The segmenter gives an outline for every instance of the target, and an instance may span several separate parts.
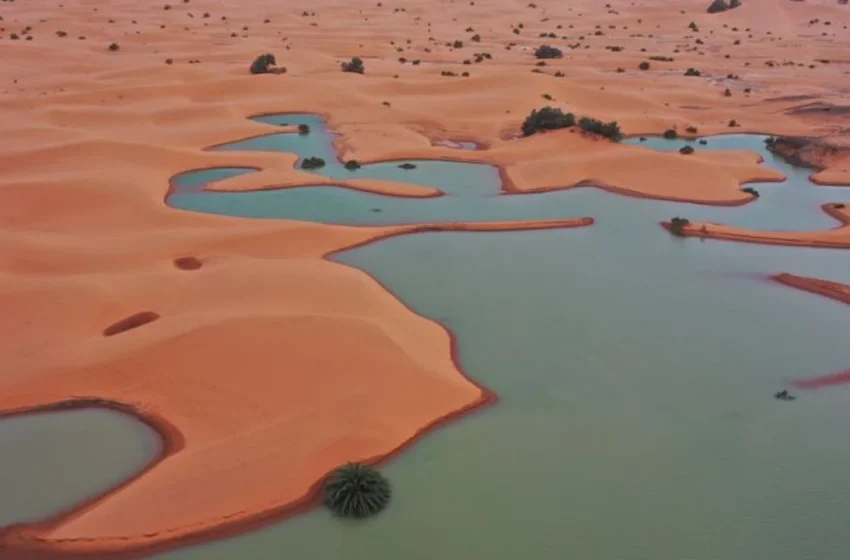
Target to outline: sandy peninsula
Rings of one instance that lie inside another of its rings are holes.
[[[171,177],[186,170],[222,166],[253,166],[261,172],[230,179],[215,187],[234,191],[317,183],[316,178],[294,168],[294,155],[206,151],[211,146],[276,131],[247,118],[261,113],[310,112],[326,116],[342,158],[365,162],[411,158],[468,160],[499,165],[507,192],[520,193],[593,185],[630,196],[723,205],[750,203],[741,183],[782,179],[750,153],[657,153],[566,130],[518,139],[521,122],[531,110],[547,104],[607,121],[616,120],[629,136],[695,128],[699,134],[746,132],[821,138],[839,137],[846,128],[850,9],[831,1],[744,0],[742,8],[707,15],[707,1],[449,1],[400,0],[395,2],[315,0],[306,8],[249,0],[165,0],[158,5],[121,0],[37,3],[16,0],[0,7],[0,109],[6,138],[0,153],[0,415],[64,406],[113,406],[151,423],[167,442],[160,458],[123,485],[42,523],[7,528],[0,533],[0,556],[87,554],[109,557],[234,533],[308,505],[326,473],[342,462],[387,458],[431,427],[495,400],[491,391],[465,376],[454,359],[454,341],[448,329],[418,315],[366,273],[327,260],[329,254],[385,237],[427,231],[591,226],[592,216],[554,222],[398,227],[340,227],[292,221],[258,221],[171,210],[165,203]],[[850,246],[846,211],[827,208],[845,227],[805,234],[805,243]],[[403,196],[434,196],[432,190],[363,180],[347,187]],[[840,155],[822,161],[817,178],[850,184],[850,159]],[[273,52],[286,73],[251,75],[247,69],[256,55]],[[539,66],[532,51],[544,42],[562,48],[566,56]],[[340,62],[362,56],[366,74],[341,73]],[[470,152],[446,147],[468,140],[488,149]]]

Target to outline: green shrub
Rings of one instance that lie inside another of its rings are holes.
[[[621,140],[622,136],[618,123],[615,121],[607,122],[607,123],[600,120],[588,117],[583,117],[578,120],[578,124],[581,129],[588,132],[600,135],[615,141]]]
[[[672,234],[678,236],[684,236],[684,228],[690,224],[689,219],[679,217],[675,217],[670,220],[669,225],[669,229]]]
[[[303,160],[301,164],[301,168],[307,170],[322,168],[325,164],[325,160],[319,157],[308,157]]]
[[[348,62],[342,62],[341,67],[343,72],[347,72],[363,74],[365,69],[362,59],[358,57],[354,57]]]
[[[349,170],[356,170],[361,168],[361,164],[356,160],[348,160],[344,165],[345,168]]]
[[[258,56],[252,63],[250,67],[250,74],[261,74],[268,73],[271,66],[276,66],[276,60],[274,54],[267,53]]]
[[[574,114],[570,113],[564,113],[561,109],[548,106],[542,108],[533,110],[523,123],[521,129],[523,136],[529,136],[537,132],[572,127],[577,123]]]
[[[535,54],[536,58],[541,59],[559,59],[563,57],[563,53],[560,49],[546,45],[541,45],[535,50]]]
[[[392,497],[391,487],[387,479],[378,471],[372,467],[356,463],[347,463],[334,471],[326,483],[324,489],[324,504],[336,515],[342,517],[364,518],[377,514],[387,507]]]

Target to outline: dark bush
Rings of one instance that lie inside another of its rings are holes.
[[[754,196],[754,197],[758,197],[760,196],[758,191],[752,187],[746,187],[742,188],[742,191],[750,194]]]
[[[117,43],[113,43],[109,45],[108,50],[111,51],[117,51],[121,48],[120,47]]]
[[[474,35],[473,35],[470,40],[474,42],[480,42],[481,40],[481,36],[478,34]]]
[[[687,76],[694,76],[698,77],[701,76],[701,72],[698,70],[693,68],[689,68],[685,71],[684,75]]]
[[[324,504],[336,515],[342,517],[364,518],[381,512],[390,503],[392,492],[388,480],[377,470],[369,466],[356,463],[349,463],[340,467],[333,472],[324,487]]]
[[[698,131],[697,127],[693,126],[688,126],[685,131],[691,134],[696,134]]]
[[[707,10],[708,13],[717,13],[725,11],[731,7],[723,0],[714,0],[709,6]]]
[[[310,129],[309,125],[305,124],[299,124],[298,127],[298,133],[301,135],[305,135],[310,133]]]
[[[455,40],[452,46],[457,49],[463,48],[463,42],[459,40]]]
[[[402,164],[398,165],[399,168],[406,170],[411,170],[416,169],[416,165],[412,163],[407,162]]]
[[[541,45],[535,50],[535,54],[536,58],[541,59],[559,59],[563,57],[563,53],[560,49],[546,45]]]
[[[650,66],[650,63],[646,61],[644,61],[639,64],[639,69],[642,70],[649,70]]]
[[[740,125],[736,120],[733,119],[728,122],[728,127],[732,128],[737,127],[741,126]]]
[[[834,208],[839,209],[843,209],[845,208],[845,204],[843,203],[835,203],[833,206]]]
[[[689,155],[695,152],[694,148],[688,145],[685,145],[679,149],[679,152],[684,155]]]
[[[348,160],[344,165],[345,168],[349,170],[356,170],[361,168],[361,164],[356,160]]]
[[[276,60],[274,54],[267,53],[258,56],[253,62],[250,67],[250,74],[260,74],[269,73],[270,67],[276,65]]]
[[[575,116],[571,113],[564,113],[561,109],[548,106],[542,108],[533,110],[523,123],[521,128],[523,136],[529,136],[540,131],[567,128],[574,126],[576,122]]]
[[[342,62],[341,67],[343,72],[347,72],[363,74],[365,70],[362,59],[358,57],[354,57],[348,62]]]
[[[301,168],[309,170],[324,167],[325,163],[325,160],[319,157],[308,157],[303,160],[301,164]]]
[[[622,136],[618,123],[615,121],[607,122],[607,123],[600,120],[588,117],[583,117],[578,120],[578,124],[581,129],[588,132],[600,135],[615,141],[621,140]]]
[[[670,220],[669,225],[669,230],[673,235],[682,236],[684,235],[684,228],[690,224],[689,219],[679,217],[675,217]]]
[[[674,139],[678,138],[678,134],[676,130],[671,128],[664,131],[663,136],[666,139]]]

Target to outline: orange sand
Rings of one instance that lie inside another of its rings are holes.
[[[76,399],[105,399],[168,427],[184,444],[130,483],[48,523],[8,529],[0,538],[10,559],[26,548],[109,553],[170,543],[284,511],[311,493],[327,471],[345,460],[367,460],[387,455],[434,422],[485,402],[488,392],[463,377],[452,359],[450,335],[444,328],[413,313],[365,273],[322,259],[328,253],[392,234],[432,229],[336,227],[288,221],[256,221],[174,211],[163,204],[170,176],[185,170],[213,166],[256,166],[262,173],[230,179],[215,188],[246,189],[318,182],[292,167],[294,156],[268,153],[208,152],[204,147],[278,130],[245,119],[249,115],[279,111],[321,112],[336,130],[342,159],[455,158],[501,165],[508,190],[526,192],[594,183],[624,194],[718,204],[746,203],[740,183],[781,178],[759,167],[754,153],[658,154],[638,147],[614,145],[567,130],[511,141],[529,110],[547,104],[619,123],[627,134],[658,134],[668,127],[696,126],[702,134],[751,131],[777,134],[836,135],[845,116],[823,113],[788,114],[813,102],[840,104],[846,95],[849,9],[823,1],[787,2],[752,0],[726,14],[706,15],[707,1],[667,2],[570,2],[482,1],[311,2],[307,18],[298,7],[257,1],[173,0],[170,9],[124,0],[42,4],[21,0],[3,4],[0,106],[5,140],[0,155],[0,359],[0,414]],[[391,194],[432,196],[430,189],[370,181],[351,182],[347,186]],[[255,55],[273,51],[288,74],[252,76],[246,72]],[[101,336],[106,327],[143,311],[157,313],[160,319],[109,337]],[[535,72],[531,49],[544,42],[564,48],[566,55]],[[444,140],[472,140],[490,149],[474,153],[432,145]],[[817,176],[850,183],[847,161],[836,161]],[[366,75],[342,74],[339,61],[355,55],[365,58]],[[845,228],[807,234],[807,241],[849,241]],[[636,66],[652,54],[675,57],[642,73]],[[586,223],[502,224],[505,228],[588,225]],[[196,257],[202,268],[180,269],[173,260]],[[494,59],[463,65],[477,52],[490,52]],[[470,71],[471,77],[442,77],[442,70]],[[687,67],[700,68],[703,78],[683,77]],[[539,39],[544,30],[568,39]],[[445,46],[456,39],[465,41],[461,50]],[[423,64],[398,63],[400,56]]]
[[[686,236],[710,238],[744,242],[778,245],[836,248],[850,248],[850,208],[845,207],[840,208],[833,204],[827,204],[822,206],[823,211],[840,222],[840,226],[829,230],[765,232],[749,230],[732,226],[702,222],[693,222],[684,228],[683,233]]]

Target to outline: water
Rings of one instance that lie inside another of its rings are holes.
[[[260,202],[237,203],[256,194],[228,194],[217,210],[242,215],[261,205],[275,208],[263,217],[307,217],[335,223],[447,219],[454,215],[466,220],[592,216],[599,222],[591,228],[497,233],[430,233],[392,238],[338,255],[335,259],[373,274],[420,313],[448,325],[457,334],[463,369],[503,396],[499,405],[433,433],[386,467],[396,498],[386,513],[365,523],[341,523],[321,509],[243,536],[154,556],[159,560],[254,560],[286,556],[331,559],[477,560],[579,558],[590,560],[782,560],[846,558],[850,552],[845,516],[850,507],[850,450],[843,433],[850,420],[850,387],[803,393],[791,404],[771,397],[791,379],[846,369],[850,363],[850,311],[836,302],[764,281],[764,276],[784,271],[850,283],[850,261],[841,250],[774,247],[671,237],[657,223],[675,215],[767,229],[833,227],[835,222],[819,213],[820,203],[850,200],[850,189],[812,186],[803,171],[783,164],[764,151],[759,136],[710,137],[708,148],[755,150],[789,177],[783,184],[754,185],[763,195],[755,203],[731,209],[625,198],[594,189],[526,196],[495,196],[493,185],[480,185],[439,199],[405,200],[324,187],[275,191]],[[201,201],[216,194],[203,193],[182,199],[185,207],[208,211]],[[678,149],[682,141],[653,140],[645,144],[657,149]],[[466,165],[457,164],[442,171],[464,175]],[[376,214],[368,208],[380,201],[385,211]]]
[[[159,439],[155,432],[147,426],[126,415],[105,410],[91,409],[32,414],[7,418],[0,421],[0,448],[3,458],[0,476],[0,526],[43,519],[119,484],[141,470],[159,451]]]

